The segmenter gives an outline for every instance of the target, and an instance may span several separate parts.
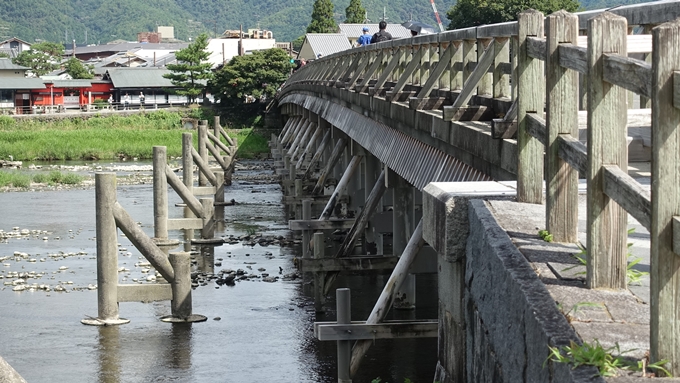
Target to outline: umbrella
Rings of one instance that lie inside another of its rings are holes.
[[[430,25],[421,22],[413,21],[408,21],[401,24],[404,27],[408,29],[416,32],[420,35],[421,34],[432,34],[436,33],[434,27]]]

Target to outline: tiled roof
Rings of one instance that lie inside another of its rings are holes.
[[[314,53],[314,56],[321,54],[325,56],[338,52],[347,50],[352,48],[346,35],[339,33],[335,34],[309,33],[306,35],[306,39]]]
[[[2,81],[0,81],[0,89],[14,89],[18,90],[35,89],[46,89],[42,79],[38,78],[12,77],[2,77]]]
[[[75,88],[89,88],[92,84],[91,80],[85,79],[75,79],[71,80],[58,80],[46,81],[53,83],[54,87]]]
[[[173,88],[174,86],[169,79],[164,78],[163,75],[171,72],[167,69],[151,68],[138,68],[110,68],[107,72],[115,88],[132,88],[155,87],[168,87]]]
[[[0,70],[29,70],[30,68],[14,64],[9,58],[0,58]]]

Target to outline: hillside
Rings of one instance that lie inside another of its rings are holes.
[[[216,30],[218,34],[227,29],[238,29],[241,23],[245,29],[257,27],[258,21],[261,28],[272,30],[276,39],[280,41],[289,41],[303,34],[310,19],[313,0],[118,0],[114,2],[106,2],[98,0],[34,0],[30,1],[0,0],[0,37],[17,37],[32,43],[37,39],[70,44],[74,37],[79,44],[86,43],[104,43],[118,39],[135,40],[137,32],[152,31],[156,25],[170,25],[175,27],[175,37],[185,41],[203,32],[208,32],[212,36]],[[371,21],[376,22],[382,18],[384,8],[389,23],[402,22],[411,19],[435,25],[435,21],[429,0],[362,0]],[[634,0],[587,0],[582,2],[584,9],[594,9],[639,2]],[[445,27],[447,26],[446,12],[456,0],[435,0],[438,9]],[[344,21],[344,11],[350,0],[335,0],[335,9],[338,23]]]

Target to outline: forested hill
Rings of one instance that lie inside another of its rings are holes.
[[[202,32],[208,32],[212,36],[216,30],[219,35],[226,29],[238,29],[241,23],[245,29],[258,27],[272,30],[277,41],[289,41],[303,34],[310,19],[313,0],[119,0],[113,1],[87,0],[0,0],[0,38],[16,37],[32,43],[37,39],[70,44],[75,37],[77,44],[84,44],[87,30],[87,43],[105,43],[116,39],[135,40],[137,32],[153,31],[156,25],[175,26],[175,38],[186,41]],[[368,18],[375,23],[383,17],[383,8],[390,23],[402,22],[411,19],[436,25],[429,0],[362,0],[363,6],[368,10]],[[582,0],[583,9],[594,9],[639,2],[634,0]],[[435,0],[438,9],[445,27],[447,26],[446,12],[456,0]],[[344,21],[344,12],[350,0],[334,0],[338,23]]]

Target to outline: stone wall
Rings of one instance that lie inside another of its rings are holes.
[[[439,253],[439,326],[439,354],[435,380],[442,383],[457,382],[603,382],[594,367],[582,367],[575,369],[566,364],[547,362],[549,354],[548,346],[563,346],[579,339],[530,265],[498,223],[482,198],[506,198],[515,193],[506,185],[490,182],[462,184],[433,183],[425,187],[423,201],[424,237]],[[445,239],[458,238],[454,233],[468,232],[464,247]]]

